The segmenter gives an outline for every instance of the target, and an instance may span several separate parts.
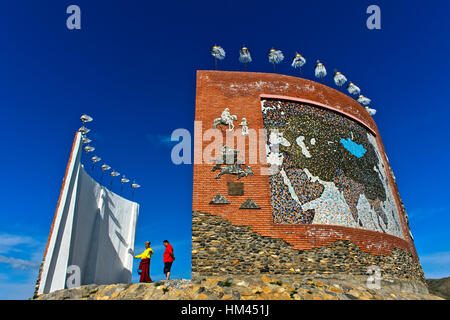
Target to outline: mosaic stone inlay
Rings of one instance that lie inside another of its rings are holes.
[[[302,103],[276,100],[263,100],[261,103],[264,125],[268,133],[267,148],[267,162],[280,167],[269,177],[273,217],[274,223],[287,224],[319,224],[338,225],[371,230],[390,234],[403,238],[400,226],[398,209],[387,176],[387,170],[384,166],[375,138],[372,133],[356,122],[335,112]],[[278,150],[273,145],[278,145]]]

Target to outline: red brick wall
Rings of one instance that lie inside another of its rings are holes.
[[[285,225],[273,223],[268,175],[259,175],[261,167],[268,167],[260,163],[251,165],[255,175],[240,179],[244,184],[244,196],[228,196],[227,182],[236,182],[236,175],[224,175],[219,179],[215,179],[217,172],[210,171],[213,165],[199,162],[203,150],[212,141],[204,141],[200,144],[202,134],[213,126],[213,120],[219,117],[226,107],[230,108],[230,113],[238,116],[238,122],[234,122],[237,128],[243,116],[247,119],[250,129],[264,129],[261,108],[261,95],[275,95],[309,100],[329,107],[349,116],[374,132],[385,166],[389,167],[379,132],[373,119],[361,105],[345,94],[318,83],[300,78],[276,74],[241,72],[207,71],[197,71],[196,109],[195,120],[202,123],[202,129],[195,132],[194,162],[193,211],[206,212],[221,216],[236,225],[249,225],[256,232],[264,236],[283,239],[297,249],[309,249],[329,244],[336,240],[350,240],[360,247],[362,251],[374,254],[388,254],[396,247],[407,251],[417,256],[401,206],[397,188],[393,178],[388,174],[390,183],[393,188],[399,212],[405,240],[394,236],[377,232],[340,226],[318,225]],[[208,204],[218,192],[223,195],[232,203],[224,205],[214,205]],[[238,209],[247,198],[254,200],[262,209]],[[248,164],[249,143],[246,139],[246,164]]]

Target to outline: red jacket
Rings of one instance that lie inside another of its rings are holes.
[[[172,262],[174,261],[173,256],[173,246],[172,248],[171,244],[168,244],[164,252],[163,257],[163,262]]]

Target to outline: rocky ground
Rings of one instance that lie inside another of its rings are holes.
[[[364,279],[355,277],[348,279],[305,277],[294,280],[264,276],[249,278],[233,278],[227,277],[207,278],[199,280],[192,280],[178,279],[153,283],[118,284],[108,285],[88,285],[70,289],[56,291],[52,293],[38,296],[35,300],[442,300],[442,298],[429,294],[424,293],[423,287],[410,283],[391,283],[382,281],[380,289],[369,289]]]
[[[450,300],[450,277],[445,277],[447,278],[437,279],[427,279],[426,281],[428,285],[429,291],[429,292],[433,294],[441,297],[445,299]]]

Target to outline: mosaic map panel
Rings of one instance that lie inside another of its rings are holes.
[[[264,126],[268,133],[266,148],[268,163],[279,166],[269,178],[274,223],[283,224],[324,224],[366,229],[386,233],[403,238],[399,218],[399,214],[391,188],[387,178],[387,171],[383,164],[374,135],[356,122],[337,113],[320,108],[296,102],[272,100],[261,100]]]

